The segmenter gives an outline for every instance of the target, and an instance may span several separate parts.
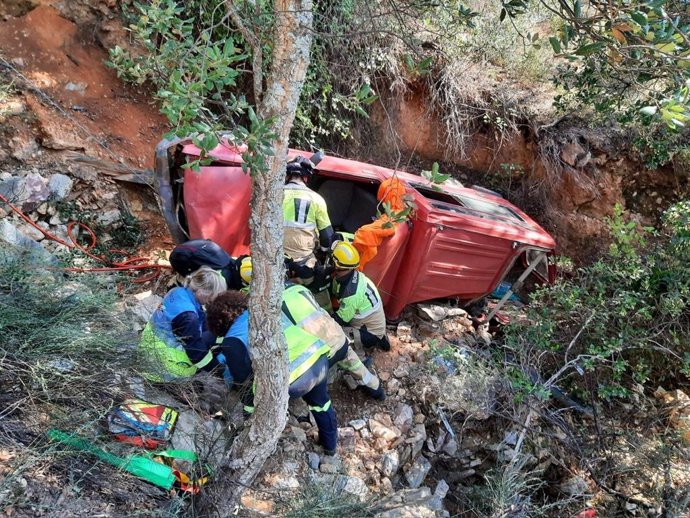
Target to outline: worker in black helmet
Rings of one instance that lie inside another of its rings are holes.
[[[243,286],[239,270],[239,266],[243,256],[236,259],[232,257],[215,242],[205,239],[195,239],[177,245],[170,254],[169,260],[174,271],[182,277],[185,277],[197,270],[202,266],[206,266],[221,272],[226,281],[228,289],[240,290]]]
[[[323,266],[317,259],[317,253],[328,251],[333,241],[334,233],[329,217],[326,203],[322,196],[308,187],[308,183],[314,172],[315,164],[308,158],[298,156],[288,162],[286,168],[286,180],[284,188],[283,213],[284,217],[284,251],[288,261],[288,270],[293,281],[305,285],[319,298],[319,294],[323,294],[323,301],[319,300],[320,303],[329,303],[326,275],[322,274]],[[315,160],[320,161],[320,153],[317,153]]]

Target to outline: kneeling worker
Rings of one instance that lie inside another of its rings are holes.
[[[334,276],[331,286],[331,296],[335,313],[335,319],[352,339],[356,345],[360,345],[365,348],[372,348],[377,346],[386,351],[390,350],[390,343],[386,334],[386,324],[384,310],[378,290],[374,283],[361,272],[357,271],[360,261],[358,250],[351,244],[343,241],[339,241],[334,244],[332,252],[332,258],[335,269]]]
[[[363,390],[374,399],[381,401],[385,400],[385,392],[379,378],[370,372],[350,345],[350,340],[345,334],[341,326],[319,305],[314,296],[305,286],[287,282],[282,297],[283,301],[282,312],[284,318],[326,343],[329,347],[329,367],[336,365],[341,369],[349,373],[359,384],[358,388]],[[243,258],[241,269],[242,278],[246,285],[245,290],[248,291],[252,278],[251,257]]]
[[[242,285],[239,269],[243,257],[233,258],[215,242],[205,239],[195,239],[178,244],[170,253],[169,260],[174,271],[183,278],[198,270],[203,265],[220,272],[225,279],[228,289],[240,289]]]
[[[329,348],[324,342],[283,318],[283,332],[286,340],[289,365],[289,394],[291,398],[302,397],[309,407],[318,428],[319,442],[327,455],[334,455],[337,444],[337,423],[327,387]],[[227,291],[217,297],[208,307],[209,327],[216,335],[223,338],[221,346],[236,384],[244,384],[253,373],[249,351],[248,331],[249,327],[249,319],[246,294],[235,291]],[[253,390],[246,390],[243,399],[246,413],[253,413]]]
[[[174,288],[167,293],[160,306],[153,314],[143,331],[139,346],[144,364],[144,376],[151,381],[166,382],[192,377],[199,369],[211,371],[219,364],[211,349],[215,343],[215,335],[207,330],[206,318],[202,305],[207,304],[215,297],[226,290],[226,282],[220,273],[207,266],[202,266],[186,277],[183,286]]]

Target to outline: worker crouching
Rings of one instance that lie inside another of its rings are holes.
[[[319,305],[311,291],[302,285],[286,282],[282,297],[282,317],[292,324],[300,327],[310,334],[322,340],[329,348],[329,368],[335,365],[340,369],[349,373],[363,391],[373,398],[380,401],[385,400],[386,395],[380,380],[366,367],[350,344],[351,340],[346,335],[341,326]],[[242,291],[248,292],[253,276],[252,262],[250,256],[242,260],[240,271],[245,287]]]
[[[194,375],[200,369],[210,371],[219,365],[211,349],[215,343],[215,335],[208,330],[203,305],[208,303],[215,297],[226,290],[226,282],[221,274],[207,266],[202,266],[185,278],[183,286],[174,288],[167,293],[161,304],[153,314],[143,331],[139,346],[145,371],[144,376],[151,381],[166,382],[188,378]]]
[[[289,396],[293,398],[302,397],[309,407],[318,428],[319,442],[327,455],[335,454],[337,443],[337,421],[327,388],[328,361],[329,347],[323,341],[307,332],[295,323],[283,317],[282,322],[289,363]],[[252,380],[253,373],[249,348],[249,314],[247,308],[247,295],[236,291],[228,291],[217,297],[208,307],[209,326],[212,332],[222,338],[221,348],[236,384],[247,386]],[[241,390],[245,412],[253,413],[253,390]]]
[[[358,384],[360,388],[373,398],[381,401],[385,400],[385,392],[378,377],[371,373],[361,360],[354,349],[350,345],[350,341],[341,326],[320,307],[310,291],[303,286],[288,284],[283,293],[283,316],[291,322],[324,341],[329,346],[329,367],[336,366],[351,375]]]
[[[331,286],[331,297],[336,320],[357,345],[367,348],[379,347],[386,351],[390,350],[390,343],[386,334],[386,321],[382,302],[376,285],[363,273],[357,270],[360,263],[359,251],[351,244],[343,241],[339,241],[334,244],[332,252],[332,259],[335,267],[334,276]]]

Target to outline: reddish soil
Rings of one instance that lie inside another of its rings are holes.
[[[57,10],[49,6],[40,6],[19,18],[9,17],[0,23],[0,50],[29,81],[56,102],[67,114],[68,119],[40,95],[36,96],[43,105],[43,111],[31,94],[26,95],[42,129],[43,145],[55,149],[81,149],[113,160],[118,156],[134,167],[151,167],[153,163],[153,151],[156,144],[166,130],[166,121],[145,92],[126,87],[104,63],[108,56],[105,50],[96,46],[83,28],[62,17]],[[106,151],[98,142],[103,143],[111,152]]]

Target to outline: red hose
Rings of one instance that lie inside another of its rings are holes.
[[[0,194],[0,200],[6,204],[27,223],[42,233],[47,238],[70,249],[77,249],[90,258],[106,265],[102,267],[86,268],[64,268],[65,271],[80,272],[107,272],[130,271],[150,269],[154,270],[151,274],[137,278],[133,282],[142,283],[157,278],[162,270],[171,267],[148,262],[148,257],[138,257],[130,258],[120,262],[114,261],[109,261],[105,258],[89,252],[97,245],[97,237],[94,231],[84,223],[72,221],[67,224],[67,234],[71,242],[69,243],[63,240],[34,223],[29,217],[7,199],[4,195]],[[72,233],[75,227],[86,231],[89,235],[89,244],[85,246],[80,244]],[[115,253],[123,253],[123,250],[110,250]]]

